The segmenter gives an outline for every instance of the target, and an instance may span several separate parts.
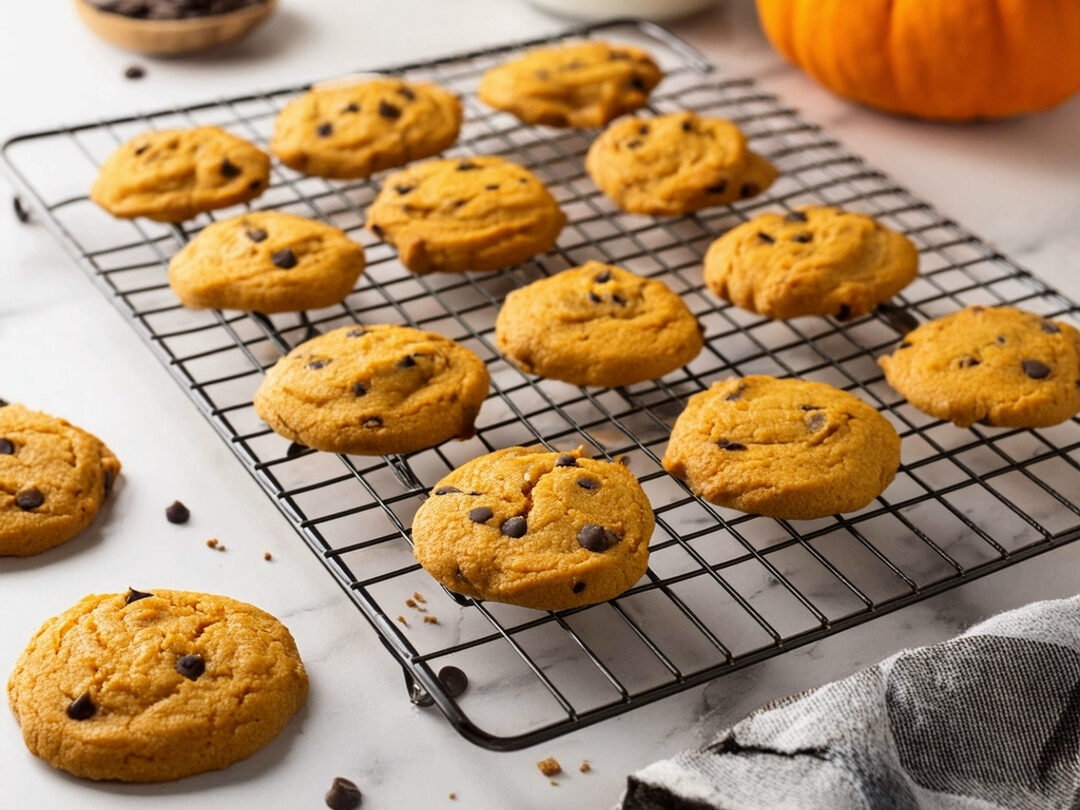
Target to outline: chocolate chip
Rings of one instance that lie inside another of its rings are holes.
[[[0,455],[13,455],[15,452],[15,446],[11,441],[5,438],[0,438]]]
[[[912,345],[911,343],[905,340],[900,342],[897,347],[897,349],[906,349],[911,347]]]
[[[775,240],[771,235],[758,231],[757,236],[758,240],[770,244],[774,244]]]
[[[435,490],[434,495],[440,496],[450,494],[456,494],[461,492],[461,490],[455,487],[451,486],[444,486]]]
[[[364,335],[367,331],[362,327],[352,329],[347,333],[347,337],[354,338],[360,337]]]
[[[193,681],[198,679],[205,672],[205,662],[202,656],[198,654],[189,654],[179,657],[176,662],[175,668],[178,673],[184,677]]]
[[[485,186],[485,190],[494,191],[492,190],[496,190],[500,187],[499,186],[498,184],[490,184]]]
[[[306,364],[306,368],[310,370],[319,370],[329,365],[331,361],[328,359],[320,359],[314,360]]]
[[[487,507],[478,507],[471,510],[468,515],[471,520],[476,523],[485,523],[493,517],[493,511]]]
[[[838,320],[844,321],[848,320],[851,316],[851,311],[850,307],[846,304],[841,304],[836,317],[838,318]]]
[[[124,74],[125,78],[132,80],[138,80],[144,78],[146,74],[145,68],[139,65],[130,65],[125,69]]]
[[[586,490],[598,490],[601,486],[600,482],[594,478],[584,477],[577,480],[577,485]]]
[[[260,188],[262,184],[262,180],[256,179],[250,182],[248,186],[250,190],[256,190]]]
[[[556,460],[555,465],[557,467],[572,467],[576,466],[576,458],[567,454],[560,454]]]
[[[572,592],[576,594],[581,593],[585,588],[585,582],[576,582],[572,587]]]
[[[367,428],[377,428],[382,426],[384,421],[379,417],[375,416],[367,419],[363,422],[363,426]]]
[[[958,364],[960,368],[968,368],[980,365],[980,361],[975,358],[971,356],[965,356],[959,359]]]
[[[407,86],[403,85],[397,89],[397,92],[403,97],[410,101],[415,100],[416,96],[413,90]]]
[[[451,665],[441,668],[438,673],[438,677],[449,697],[455,698],[463,694],[468,685],[468,679],[465,673],[459,668]]]
[[[362,396],[366,394],[368,390],[366,385],[362,382],[355,382],[352,387],[352,392],[356,397]]]
[[[340,777],[336,777],[324,797],[326,805],[332,810],[354,810],[360,806],[362,799],[362,795],[358,787],[350,780]]]
[[[1037,360],[1031,359],[1023,359],[1021,364],[1024,371],[1031,379],[1043,379],[1051,374],[1051,369],[1045,364]]]
[[[86,720],[95,714],[97,708],[93,702],[88,692],[84,692],[77,698],[70,703],[66,710],[68,718],[79,721]]]
[[[705,191],[709,194],[722,194],[726,191],[727,185],[727,180],[722,180],[722,181],[706,188]]]
[[[589,294],[589,299],[592,303],[597,304],[602,303],[601,297],[594,292],[590,291]]]
[[[1043,321],[1041,325],[1042,331],[1046,333],[1053,334],[1060,333],[1060,328],[1055,324],[1051,322],[1047,321]]]
[[[999,335],[995,337],[995,342],[999,345],[1006,345],[1006,339],[1003,335]]]
[[[24,511],[30,511],[42,505],[45,499],[43,494],[38,489],[28,489],[18,494],[15,499],[16,506]]]
[[[393,120],[399,118],[401,114],[401,112],[399,108],[383,100],[380,100],[378,110],[379,115],[385,118]]]
[[[412,367],[417,365],[414,355],[407,355],[396,363],[396,366],[400,368],[405,368]]]
[[[139,591],[130,587],[125,597],[125,605],[128,605],[134,602],[153,596],[153,594]]]
[[[329,137],[333,132],[333,125],[327,122],[323,122],[317,127],[316,132],[319,137]]]
[[[527,522],[525,517],[521,516],[516,516],[508,519],[501,524],[500,530],[503,535],[515,538],[521,538],[527,533]]]
[[[595,552],[602,552],[619,542],[619,538],[611,531],[595,524],[585,524],[578,533],[577,538],[579,545],[587,550]]]
[[[0,399],[0,408],[5,407],[10,404],[9,403],[9,402],[1,398]]]
[[[810,432],[815,432],[824,426],[826,419],[825,414],[819,411],[814,413],[805,420],[806,427]]]
[[[801,211],[791,211],[785,215],[784,219],[788,222],[807,222],[807,214]]]
[[[361,108],[359,104],[355,103],[350,103],[342,109],[342,113],[356,113],[360,112]]]
[[[456,168],[457,171],[462,172],[478,170],[481,168],[478,164],[473,163],[467,160],[462,160]]]
[[[693,123],[689,120],[684,120],[681,124],[682,131],[687,132],[692,132],[694,128],[693,127]]]
[[[808,243],[812,241],[812,234],[808,232],[800,233],[792,237],[792,241],[799,243]]]
[[[268,236],[267,232],[264,229],[258,228],[246,230],[246,237],[253,242],[260,243],[266,240]]]
[[[730,393],[725,396],[725,401],[737,401],[741,399],[744,392],[744,389],[740,387],[740,388],[735,391]]]
[[[271,260],[274,265],[281,269],[288,270],[296,266],[297,262],[297,258],[290,248],[286,248],[272,254]]]
[[[612,302],[620,306],[625,306],[626,302],[624,298],[617,294],[612,294],[611,298]]]
[[[809,404],[803,404],[799,406],[801,410],[806,411],[822,410],[820,406]]]
[[[648,124],[641,124],[638,129],[638,133],[642,135],[646,135],[650,132]]]
[[[643,145],[643,141],[639,139],[635,139],[630,141],[626,143],[627,148],[631,149],[635,149],[639,148]]]
[[[309,449],[306,445],[293,441],[289,445],[286,451],[286,458],[294,458]]]
[[[373,223],[370,227],[371,231],[378,237],[382,239],[384,235],[384,231],[381,226]]]
[[[146,152],[149,148],[149,144],[144,144],[137,147],[134,152],[135,156],[140,156]]]
[[[410,192],[414,189],[414,186],[408,185],[395,185],[394,188],[396,192],[400,195],[406,194]]]
[[[181,502],[176,500],[166,508],[165,513],[168,522],[175,524],[184,524],[190,519],[190,510]]]
[[[757,195],[760,191],[760,187],[754,183],[743,183],[740,188],[740,195],[743,199]]]
[[[235,178],[241,174],[241,169],[234,164],[226,157],[222,161],[220,171],[223,177],[228,178]]]
[[[743,451],[747,449],[745,445],[737,442],[735,442],[722,438],[715,443],[722,449],[733,451]]]
[[[610,281],[612,277],[610,270],[605,270],[594,277],[594,282],[600,284],[606,283]]]

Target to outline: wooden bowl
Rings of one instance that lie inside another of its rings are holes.
[[[277,0],[267,0],[229,13],[173,20],[151,19],[139,19],[101,10],[86,0],[74,0],[77,11],[87,26],[100,37],[122,48],[150,55],[179,55],[204,50],[236,41],[248,33],[267,18],[277,6]]]

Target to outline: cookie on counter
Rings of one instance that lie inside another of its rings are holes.
[[[452,438],[467,438],[473,435],[475,420],[488,393],[489,377],[484,361],[468,349],[441,335],[397,325],[352,326],[342,327],[300,344],[272,367],[253,398],[257,414],[278,434],[304,445],[329,452],[368,455],[407,453],[438,445]]]
[[[446,160],[437,160],[414,165],[388,177],[367,215],[367,227],[377,236],[396,247],[402,264],[415,273],[467,271],[492,271],[510,267],[552,248],[567,219],[541,181],[525,168],[497,156],[480,156]]]
[[[705,344],[700,326],[681,298],[660,281],[644,279],[624,269],[591,260],[583,266],[566,270],[509,293],[496,319],[495,338],[499,351],[528,373],[585,386],[618,387],[660,377],[691,361]]]
[[[586,458],[579,451],[567,454],[514,446],[473,459],[440,480],[415,515],[412,530],[415,555],[423,567],[447,589],[467,596],[543,610],[557,610],[591,604],[614,598],[632,586],[646,571],[654,522],[652,507],[634,475],[622,463]]]
[[[306,700],[309,681],[290,632],[274,617],[250,605],[226,597],[153,588],[150,592],[87,596],[65,612],[45,622],[19,658],[8,682],[8,699],[30,751],[58,769],[89,779],[152,782],[171,780],[227,766],[248,757],[274,738]]]
[[[512,113],[526,123],[560,127],[601,127],[621,114],[638,109],[647,103],[649,94],[662,78],[663,73],[649,54],[640,48],[597,41],[587,41],[556,47],[535,49],[521,57],[488,70],[482,78],[478,90],[478,97],[489,106]]]
[[[376,172],[435,155],[452,145],[459,135],[462,118],[462,105],[454,94],[434,84],[409,82],[394,78],[379,78],[343,86],[316,87],[287,104],[277,117],[269,149],[286,165],[303,173],[331,178],[366,178]]]
[[[1016,308],[974,306],[928,322],[907,333],[893,354],[878,358],[889,384],[919,410],[965,428],[974,423],[1008,427],[1046,427],[1065,421],[1080,412],[1080,331],[1065,322],[1052,320]]]
[[[210,225],[171,259],[168,274],[169,284],[185,306],[196,309],[213,308],[272,313],[321,308],[340,302],[353,288],[365,265],[364,249],[339,229],[324,223],[275,211],[254,212]]]
[[[246,202],[262,194],[269,184],[270,162],[268,155],[254,145],[217,127],[205,126],[187,130],[168,130],[147,132],[130,139],[112,154],[102,165],[89,197],[116,217],[127,218],[144,217],[161,222],[176,223],[189,219],[202,212]]]
[[[99,439],[61,419],[27,409],[21,405],[0,402],[0,556],[26,556],[33,555],[72,539],[93,521],[120,470],[120,462]]]
[[[900,460],[900,439],[895,429],[879,412],[854,395],[822,383],[758,375],[724,380],[691,397],[675,423],[663,461],[664,467],[707,501],[737,510],[781,519],[811,519],[861,509],[883,492],[895,476]]]
[[[918,252],[909,239],[866,216],[838,208],[811,206],[783,214],[766,212],[731,230],[712,243],[704,259],[705,284],[715,295],[748,310],[777,320],[809,315],[834,316],[843,321],[867,314],[911,283],[918,273]]]
[[[777,171],[768,161],[748,149],[745,136],[736,125],[723,119],[701,117],[687,111],[647,118],[627,117],[613,123],[593,142],[586,155],[585,167],[596,185],[623,210],[633,213],[659,215],[679,215],[756,196],[768,188],[777,176]]]

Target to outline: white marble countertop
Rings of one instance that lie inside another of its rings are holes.
[[[765,701],[847,674],[901,648],[941,640],[991,613],[1039,599],[1074,594],[1080,581],[1080,545],[1062,548],[842,634],[535,748],[515,753],[486,752],[458,738],[436,711],[415,709],[405,698],[400,670],[332,581],[133,332],[43,228],[19,226],[4,203],[0,222],[0,396],[67,417],[106,439],[125,465],[116,496],[86,535],[50,553],[25,560],[0,559],[0,670],[6,673],[38,624],[90,592],[162,586],[223,593],[257,604],[282,618],[294,633],[311,675],[309,705],[267,750],[225,771],[156,786],[94,784],[68,777],[28,755],[11,714],[0,711],[0,767],[5,807],[142,808],[150,796],[160,808],[318,807],[333,776],[351,777],[365,792],[364,808],[603,808],[615,802],[627,772],[697,743]],[[283,84],[539,34],[566,24],[510,0],[285,0],[278,16],[236,49],[190,61],[142,60],[113,50],[90,37],[64,3],[12,3],[0,28],[0,135]],[[1080,98],[1039,117],[970,126],[934,125],[882,116],[833,98],[773,55],[758,30],[749,0],[733,0],[674,26],[726,71],[755,76],[886,172],[1074,298],[1080,298],[1080,140]],[[181,528],[165,523],[161,511],[176,497],[192,507],[193,521]],[[533,763],[552,754],[569,769],[553,788]],[[141,82],[125,81],[122,69],[136,60],[149,67]],[[203,546],[208,536],[220,537],[230,550],[218,554]],[[590,774],[576,772],[582,758],[594,765]]]

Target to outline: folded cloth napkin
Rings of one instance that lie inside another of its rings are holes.
[[[941,644],[898,653],[875,666],[838,681],[763,707],[719,736],[711,745],[649,766],[630,777],[621,807],[625,810],[863,810],[1010,810],[1080,808],[1080,597],[1037,603],[996,616]]]

